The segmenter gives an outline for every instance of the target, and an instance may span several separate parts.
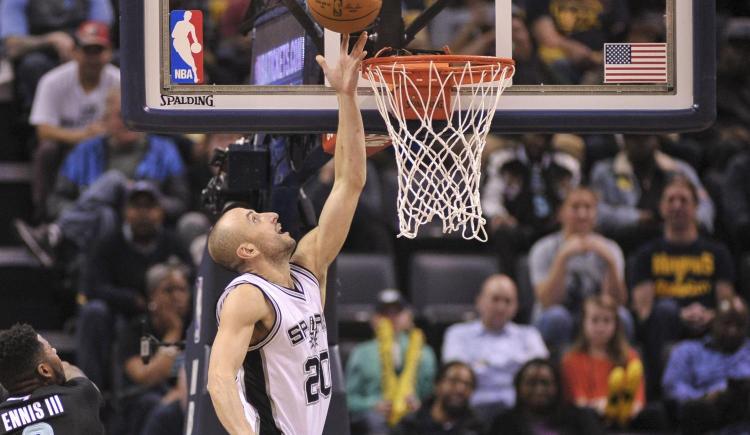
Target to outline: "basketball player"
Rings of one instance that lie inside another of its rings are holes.
[[[208,390],[220,421],[231,434],[319,434],[323,431],[332,389],[325,320],[323,316],[327,269],[339,252],[347,236],[357,203],[365,182],[365,149],[363,124],[356,97],[356,87],[367,35],[363,32],[351,53],[347,53],[349,36],[342,37],[340,61],[335,68],[329,67],[320,55],[317,59],[337,95],[339,106],[338,140],[335,151],[335,182],[320,216],[319,225],[302,238],[298,244],[280,227],[277,214],[238,208],[228,211],[215,225],[208,238],[209,255],[219,264],[242,274],[228,285],[217,303],[218,331],[214,342],[209,365]]]
[[[103,404],[103,400],[96,386],[76,367],[60,360],[54,348],[28,324],[16,324],[9,329],[0,332],[0,382],[8,389],[8,395],[0,403],[0,435],[104,435],[105,431],[99,416],[99,410]]]
[[[193,53],[191,49],[191,43],[188,36],[191,36],[193,43],[197,43],[198,41],[194,25],[190,22],[192,15],[192,11],[185,11],[183,20],[175,24],[175,26],[171,34],[173,46],[182,59],[192,70],[195,84],[199,81],[196,64],[193,57]]]

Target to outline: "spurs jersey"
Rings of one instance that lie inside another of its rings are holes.
[[[246,273],[233,280],[225,289],[217,304],[217,322],[220,322],[220,313],[226,298],[234,288],[242,284],[250,284],[260,289],[275,311],[275,321],[268,335],[258,344],[250,347],[236,379],[245,416],[255,432],[259,434],[310,435],[322,433],[329,405],[332,389],[326,329],[323,313],[319,283],[311,272],[293,263],[290,272],[295,288],[287,288],[274,284],[255,274]]]

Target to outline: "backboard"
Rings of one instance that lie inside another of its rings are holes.
[[[625,0],[526,0],[464,1],[463,7],[440,0],[401,11],[402,0],[385,0],[380,18],[373,24],[368,51],[404,43],[402,36],[415,37],[403,47],[414,50],[438,50],[447,44],[454,53],[481,54],[514,58],[518,62],[515,80],[502,97],[490,129],[495,132],[659,132],[696,130],[709,126],[715,117],[715,5],[713,0],[667,0],[641,3],[660,4],[635,16]],[[206,11],[190,10],[186,0],[130,0],[123,4],[121,39],[124,117],[132,128],[158,132],[264,132],[317,133],[336,131],[337,109],[335,94],[325,83],[314,58],[321,51],[329,62],[336,62],[340,35],[300,21],[285,6],[289,0],[252,1],[258,7],[245,35],[227,23],[234,22],[236,28],[244,14],[225,7],[236,2],[213,0]],[[376,109],[372,90],[364,78],[360,83],[360,102],[367,132],[385,132],[385,124]],[[420,33],[412,34],[419,24],[426,25]],[[402,2],[409,5],[421,0]]]

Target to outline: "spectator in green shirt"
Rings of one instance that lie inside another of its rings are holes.
[[[346,369],[346,379],[347,401],[353,426],[362,428],[364,433],[375,434],[384,434],[388,432],[387,420],[392,408],[391,403],[382,398],[382,364],[380,347],[376,338],[356,345],[349,358]],[[387,319],[392,323],[394,335],[393,364],[397,377],[401,374],[406,362],[409,343],[409,332],[414,328],[412,312],[399,292],[393,289],[386,289],[379,293],[375,313],[372,319],[373,330],[380,320]],[[421,349],[415,378],[414,395],[407,400],[411,411],[416,410],[422,401],[431,394],[437,367],[437,361],[434,352],[428,345],[424,344]]]

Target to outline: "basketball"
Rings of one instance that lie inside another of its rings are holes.
[[[375,19],[378,15],[382,5],[382,0],[307,0],[308,7],[313,18],[324,27],[338,33],[347,34],[361,31],[367,28]]]
[[[200,43],[196,42],[193,42],[191,46],[191,52],[195,54],[199,53],[201,51],[202,47]]]

